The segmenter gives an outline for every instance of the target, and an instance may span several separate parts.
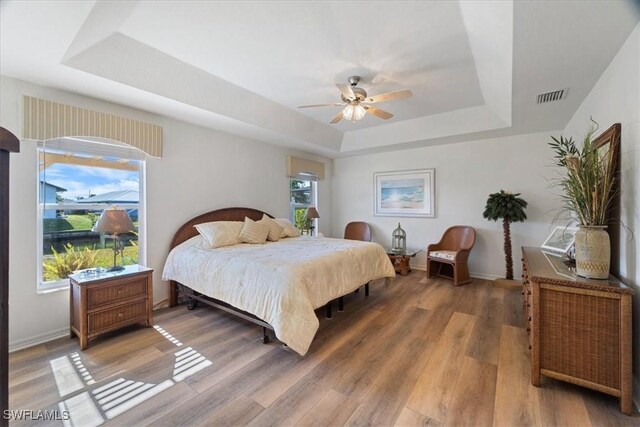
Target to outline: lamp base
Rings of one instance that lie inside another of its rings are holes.
[[[114,266],[106,270],[108,272],[114,272],[123,271],[125,268],[122,266]]]

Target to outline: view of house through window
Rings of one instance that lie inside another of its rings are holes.
[[[139,256],[138,231],[143,220],[140,210],[140,193],[143,176],[143,161],[126,158],[69,152],[43,147],[39,151],[39,237],[41,257],[39,261],[40,273],[40,283],[46,287],[66,283],[65,279],[74,271],[99,267],[109,268],[114,265],[113,236],[91,231],[103,211],[115,207],[126,211],[137,229],[119,236],[124,248],[122,252],[117,254],[117,265],[137,264]]]
[[[317,196],[316,189],[316,182],[310,180],[294,179],[290,179],[290,218],[297,228],[301,230],[306,230],[311,226],[310,221],[306,217],[306,209],[310,206],[317,206],[316,200]]]

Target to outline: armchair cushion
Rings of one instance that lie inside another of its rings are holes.
[[[432,257],[454,261],[456,256],[457,251],[443,250],[439,250],[435,251],[430,251],[428,255]]]

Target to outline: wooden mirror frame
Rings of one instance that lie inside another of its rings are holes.
[[[8,281],[9,263],[9,154],[19,152],[20,146],[20,141],[14,134],[0,126],[0,413],[4,414],[4,411],[8,409],[8,330],[9,294],[9,285]],[[8,426],[8,420],[0,414],[0,426]]]
[[[599,149],[608,146],[609,151],[608,155],[614,158],[611,164],[612,172],[615,178],[613,190],[615,194],[607,213],[607,231],[610,237],[611,247],[611,257],[610,270],[613,275],[620,279],[620,246],[621,212],[621,174],[620,155],[621,133],[621,123],[616,123],[609,128],[593,140],[594,147]]]

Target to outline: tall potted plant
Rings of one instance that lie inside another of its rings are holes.
[[[571,138],[567,139],[562,136],[558,139],[554,137],[549,144],[555,154],[556,165],[561,168],[557,184],[562,191],[563,209],[570,212],[579,223],[579,229],[575,236],[576,262],[576,273],[582,277],[597,279],[607,279],[609,275],[610,261],[610,245],[609,236],[605,229],[607,225],[607,213],[615,197],[615,158],[609,146],[599,147],[594,145],[592,139],[597,127],[592,126],[587,133],[580,148]]]
[[[483,215],[484,218],[494,221],[502,220],[504,237],[504,246],[506,269],[506,280],[513,280],[513,267],[510,225],[513,222],[523,222],[527,219],[525,211],[527,204],[525,200],[519,197],[520,193],[513,194],[500,189],[499,193],[490,194],[485,207]]]

